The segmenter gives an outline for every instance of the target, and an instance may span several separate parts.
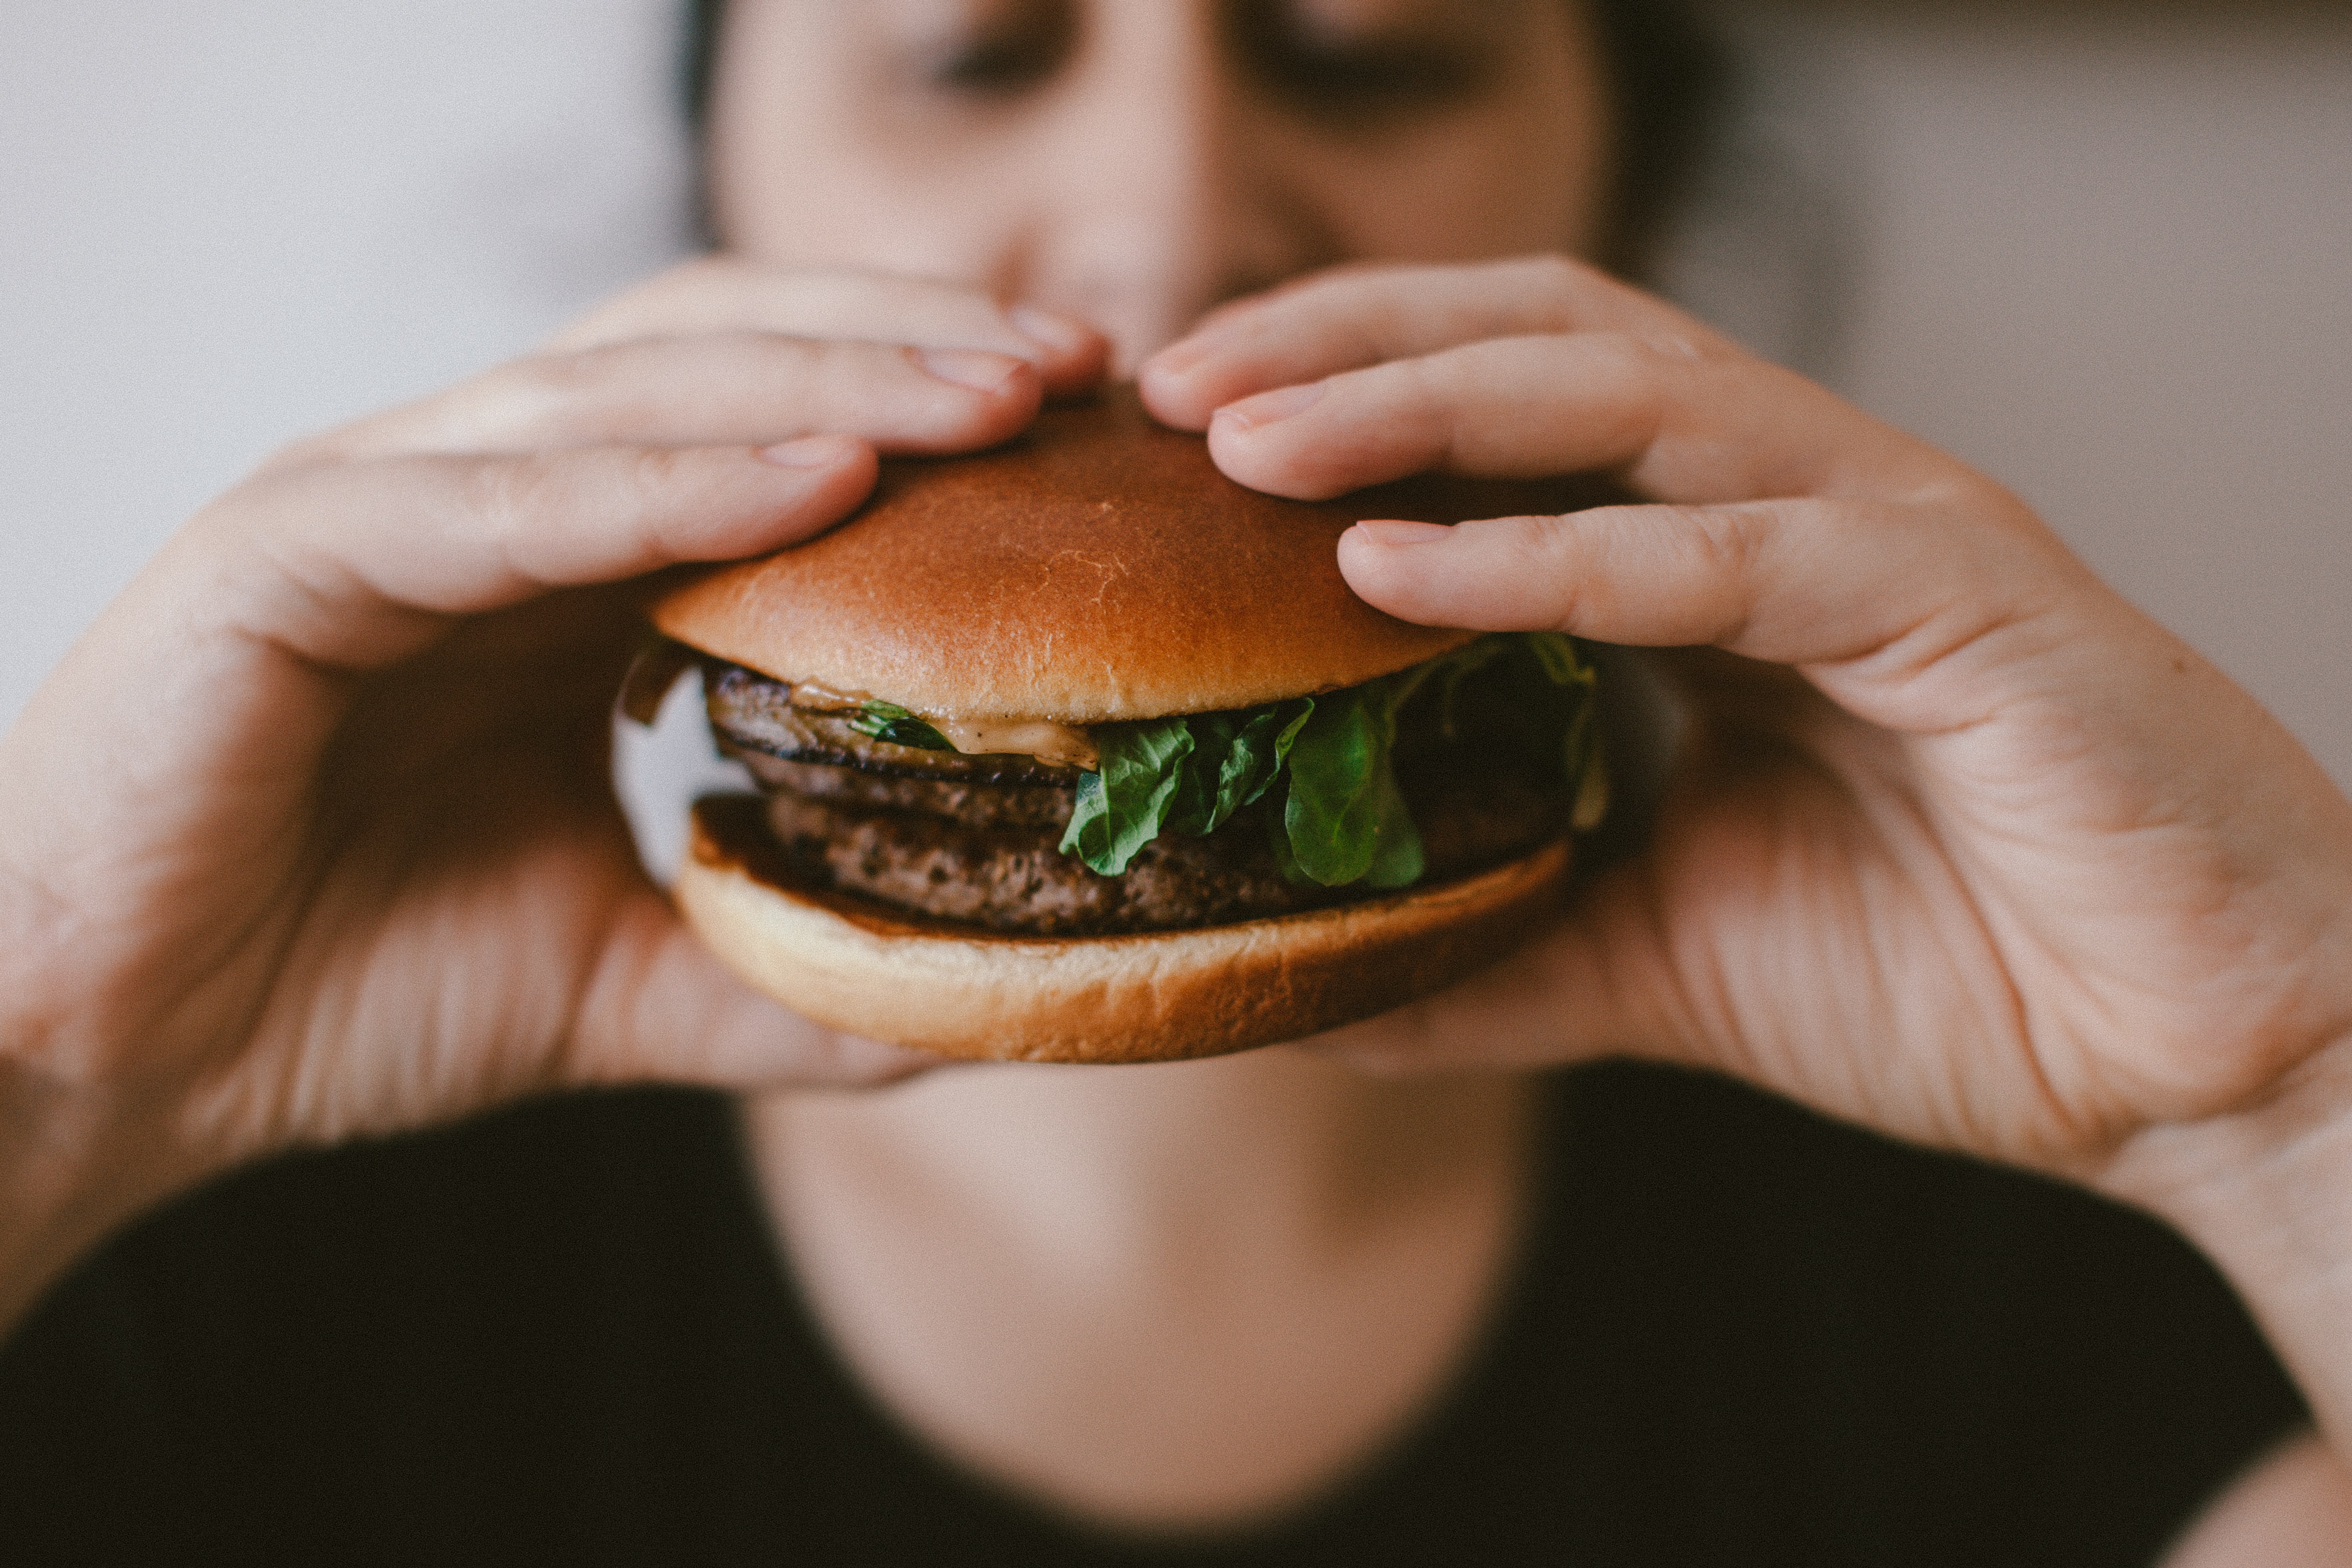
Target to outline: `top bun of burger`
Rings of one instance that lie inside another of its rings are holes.
[[[1216,469],[1202,438],[1159,426],[1123,387],[1096,404],[1046,409],[1026,437],[977,457],[886,463],[876,495],[854,523],[793,550],[720,570],[665,598],[654,612],[658,628],[676,640],[779,679],[882,697],[923,716],[1034,718],[1073,725],[1232,709],[1360,683],[1463,646],[1475,634],[1407,624],[1371,608],[1349,590],[1338,570],[1335,542],[1352,522],[1370,515],[1444,522],[1535,510],[1559,511],[1557,489],[1431,478],[1384,486],[1328,504],[1285,500],[1241,486]]]
[[[1438,521],[1568,509],[1574,489],[1423,478],[1314,505],[1270,498],[1225,479],[1200,437],[1159,427],[1123,388],[1088,405],[1047,409],[1022,439],[976,457],[889,461],[868,506],[834,532],[772,557],[718,569],[667,594],[651,612],[677,664],[699,659],[713,732],[753,773],[762,795],[703,801],[676,896],[689,922],[739,974],[804,1015],[845,1030],[967,1058],[1097,1062],[1173,1059],[1293,1039],[1376,1013],[1441,987],[1507,951],[1557,896],[1570,867],[1569,826],[1598,799],[1583,725],[1590,679],[1563,638],[1496,638],[1400,622],[1357,599],[1337,570],[1337,537],[1367,515]]]

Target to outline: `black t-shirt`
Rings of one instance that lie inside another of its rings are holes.
[[[1148,1546],[1090,1538],[946,1468],[893,1427],[833,1360],[776,1258],[726,1100],[661,1089],[560,1098],[429,1135],[285,1160],[215,1184],[122,1236],[60,1287],[0,1357],[0,1556],[12,1563],[156,1562],[1194,1564],[1573,1563],[2144,1564],[2231,1476],[2305,1418],[2297,1397],[2227,1289],[2197,1256],[2158,1225],[2053,1184],[1887,1143],[1714,1079],[1613,1065],[1556,1079],[1542,1208],[1512,1299],[1465,1375],[1407,1443],[1286,1528],[1242,1540]]]

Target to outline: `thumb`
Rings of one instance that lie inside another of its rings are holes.
[[[1569,915],[1509,955],[1456,985],[1382,1016],[1320,1035],[1306,1044],[1368,1072],[1388,1077],[1464,1070],[1532,1069],[1622,1055],[1693,1060],[1702,1033],[1685,997],[1662,932],[1648,916],[1636,867],[1619,866],[1585,889]]]
[[[892,1082],[940,1064],[929,1054],[835,1031],[807,1020],[746,985],[699,942],[663,896],[648,886],[617,913],[603,959],[583,996],[567,1075],[580,1084],[660,1081],[745,1091],[817,1087],[865,1087]]]

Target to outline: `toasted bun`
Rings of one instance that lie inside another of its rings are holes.
[[[811,1020],[856,1034],[972,1059],[1118,1063],[1212,1056],[1301,1037],[1378,1014],[1451,984],[1509,951],[1557,900],[1570,865],[1570,846],[1559,840],[1521,859],[1459,881],[1342,907],[1231,925],[1139,935],[1061,939],[1005,936],[887,912],[872,904],[793,886],[763,843],[756,805],[720,798],[697,806],[691,850],[674,891],[681,910],[706,943],[751,984]]]
[[[1473,634],[1410,625],[1371,609],[1349,590],[1336,567],[1335,541],[1356,520],[1373,516],[1437,521],[1570,509],[1580,492],[1559,484],[1504,484],[1431,477],[1357,492],[1343,502],[1311,504],[1272,498],[1234,483],[1213,466],[1204,439],[1155,425],[1127,387],[1086,405],[1047,409],[1024,438],[978,457],[891,461],[865,511],[829,535],[765,559],[721,569],[665,596],[653,617],[668,637],[775,678],[897,702],[930,718],[1023,717],[1078,724],[1235,708],[1356,684],[1439,655]]]

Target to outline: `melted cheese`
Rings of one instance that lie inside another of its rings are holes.
[[[1048,721],[1011,719],[983,719],[964,721],[931,720],[928,721],[960,752],[971,754],[1027,753],[1047,763],[1093,771],[1099,765],[1098,750],[1086,731]]]
[[[794,682],[790,685],[790,702],[792,706],[814,711],[834,712],[856,710],[873,699],[865,696],[838,693],[812,682]]]
[[[969,754],[1028,754],[1053,764],[1092,771],[1099,765],[1098,751],[1086,730],[1044,720],[1002,717],[950,720],[921,715],[958,752]],[[810,682],[793,683],[790,700],[793,706],[824,713],[856,710],[874,698],[840,692]]]

